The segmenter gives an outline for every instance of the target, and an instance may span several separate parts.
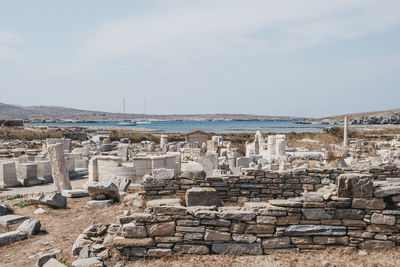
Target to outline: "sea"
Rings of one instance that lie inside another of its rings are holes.
[[[37,126],[69,126],[92,127],[105,127],[126,128],[130,127],[137,128],[144,128],[151,129],[166,133],[180,133],[189,132],[195,130],[200,130],[215,133],[250,133],[258,130],[265,133],[270,133],[274,132],[278,133],[299,132],[322,132],[324,128],[335,126],[336,125],[318,124],[297,124],[296,121],[259,120],[236,120],[222,121],[151,121],[151,123],[141,124],[139,123],[135,126],[123,126],[117,125],[117,121],[80,122],[65,122],[43,123],[30,123]]]

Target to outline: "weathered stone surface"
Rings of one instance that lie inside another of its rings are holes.
[[[63,190],[62,193],[63,196],[69,198],[78,198],[85,197],[89,196],[89,194],[87,190]]]
[[[313,238],[313,242],[316,244],[325,245],[331,245],[335,244],[342,245],[347,245],[349,242],[349,238],[346,236],[341,237],[323,236],[317,236]]]
[[[119,191],[121,191],[126,192],[128,190],[130,183],[131,185],[131,180],[125,177],[124,177],[115,176],[110,179],[110,182],[115,184],[117,187]]]
[[[265,225],[257,224],[247,225],[246,233],[251,234],[269,234],[274,233],[275,229],[275,225]]]
[[[50,145],[47,148],[52,170],[53,181],[56,192],[62,192],[62,190],[71,190],[72,188],[70,181],[68,172],[66,166],[65,158],[63,150],[63,146],[61,143]]]
[[[185,215],[187,210],[186,207],[180,206],[158,206],[154,207],[154,214],[173,215]]]
[[[291,242],[296,245],[302,245],[313,244],[313,240],[312,237],[291,237]]]
[[[217,213],[216,211],[204,210],[200,210],[195,212],[194,211],[194,216],[201,219],[215,219],[217,215]]]
[[[154,169],[152,170],[152,174],[154,178],[154,179],[159,180],[169,180],[174,178],[175,174],[175,173],[174,169],[158,168],[159,169]]]
[[[175,243],[180,242],[182,241],[182,237],[176,236],[164,236],[162,237],[155,237],[156,242],[161,243]]]
[[[149,236],[169,236],[174,235],[175,229],[175,223],[173,220],[172,222],[160,223],[148,225],[146,225],[147,231]]]
[[[111,199],[117,202],[121,201],[120,200],[120,196],[118,188],[114,183],[110,182],[102,182],[98,183],[94,182],[90,182],[87,184],[87,188],[90,196],[92,200],[100,200]]]
[[[354,198],[352,201],[352,206],[353,208],[370,209],[385,209],[386,205],[382,198]]]
[[[301,216],[299,215],[294,215],[290,216],[278,217],[276,225],[283,225],[298,224],[301,219]]]
[[[371,223],[374,224],[375,224],[394,225],[396,222],[396,218],[397,217],[388,215],[384,215],[377,213],[373,213],[373,214],[371,217]]]
[[[109,199],[105,200],[94,200],[88,201],[87,200],[86,205],[94,208],[105,208],[113,204],[113,200],[112,199]]]
[[[6,245],[11,243],[18,242],[18,241],[26,239],[27,237],[26,233],[25,233],[18,231],[10,231],[12,232],[8,232],[0,234],[0,246]]]
[[[62,195],[62,194],[57,192],[57,193],[48,194],[42,193],[40,193],[34,196],[29,199],[31,203],[36,204],[41,204],[49,206],[53,208],[66,208],[67,204],[67,198],[63,196]]]
[[[367,223],[362,220],[352,220],[344,219],[343,218],[342,223],[344,226],[353,227],[366,227]]]
[[[351,209],[337,209],[335,212],[335,218],[342,219],[354,219],[352,220],[363,219],[365,214],[365,213],[363,210]]]
[[[257,216],[256,222],[259,224],[276,224],[277,220],[276,217],[272,216]]]
[[[146,205],[150,208],[160,206],[182,206],[182,200],[179,198],[166,198],[164,199],[156,199],[147,201]]]
[[[205,232],[205,228],[204,226],[192,227],[180,226],[176,226],[176,231],[179,232],[188,232],[203,233]]]
[[[97,257],[91,257],[93,258],[82,259],[74,260],[76,261],[72,262],[72,267],[102,267],[104,266],[102,261],[101,258]]]
[[[23,221],[27,220],[28,218],[24,216],[20,215],[9,214],[9,215],[0,216],[0,226],[6,227]]]
[[[286,248],[290,247],[290,237],[277,237],[275,238],[269,238],[263,239],[262,243],[262,247],[265,249],[273,249],[282,248]]]
[[[322,194],[315,192],[306,192],[308,193],[304,193],[303,196],[304,202],[320,202],[324,200],[322,196]]]
[[[251,220],[255,217],[255,213],[253,212],[242,210],[224,210],[218,214],[219,217],[223,219],[232,220],[242,221],[246,222]]]
[[[360,249],[371,250],[379,250],[390,249],[394,247],[395,247],[395,243],[391,241],[372,240],[367,240],[363,242],[359,245]]]
[[[132,214],[127,216],[123,216],[119,217],[120,224],[124,224],[129,223],[133,221],[143,223],[153,222],[157,219],[152,214],[146,213],[132,213]]]
[[[122,229],[121,234],[123,237],[130,238],[134,238],[147,237],[147,231],[145,226],[143,225],[138,225],[135,223],[130,223],[122,225]]]
[[[209,254],[210,251],[208,247],[203,245],[180,245],[180,244],[174,246],[174,251],[181,254],[190,254],[205,255]]]
[[[244,255],[248,254],[249,255],[259,255],[263,254],[263,251],[260,243],[253,243],[249,244],[243,243],[222,243],[220,244],[213,244],[212,246],[212,250],[214,253],[221,254],[227,254]]]
[[[252,243],[256,242],[257,238],[255,235],[245,234],[232,234],[232,239],[237,242],[240,243]]]
[[[398,228],[394,226],[384,225],[370,224],[372,225],[368,225],[366,229],[368,232],[379,233],[385,233],[398,232],[399,230]]]
[[[302,202],[294,199],[275,199],[273,200],[269,200],[269,203],[275,206],[282,207],[301,207],[303,205]]]
[[[344,197],[365,198],[369,198],[373,196],[373,185],[372,176],[363,174],[353,173],[346,173],[341,175],[337,178],[338,184],[338,197]]]
[[[216,219],[214,220],[202,220],[199,222],[203,225],[209,225],[219,227],[229,227],[231,225],[231,221],[227,220],[220,219]]]
[[[151,246],[155,245],[155,241],[151,238],[130,238],[118,237],[118,236],[113,239],[113,245],[117,247],[144,247]]]
[[[29,220],[25,220],[17,229],[17,231],[20,231],[30,235],[38,234],[40,230],[41,226],[41,224],[39,220],[37,219],[27,219]]]
[[[185,199],[186,205],[187,206],[219,206],[220,204],[218,193],[214,188],[191,188],[186,191]]]
[[[162,257],[171,256],[172,254],[172,250],[170,249],[164,249],[158,248],[156,249],[150,249],[148,250],[146,255],[150,257]]]
[[[231,238],[231,234],[228,232],[224,232],[212,230],[206,230],[204,238],[204,240],[209,241],[229,241]]]
[[[385,185],[387,186],[383,186],[375,188],[374,195],[374,197],[378,197],[383,198],[381,197],[386,197],[394,195],[399,195],[400,193],[400,185]]]
[[[48,261],[41,266],[45,267],[65,267],[65,265],[60,262],[55,258],[51,258],[47,260]]]
[[[45,254],[39,254],[36,264],[36,267],[42,267],[51,259],[56,259],[56,253],[60,251],[53,251],[53,252]]]
[[[326,209],[320,208],[309,208],[305,209],[302,209],[302,212],[304,216],[305,216],[307,220],[319,220],[328,219],[332,219],[332,215],[331,215],[324,210]]]
[[[284,235],[287,236],[341,236],[346,235],[346,227],[342,226],[337,226],[315,225],[291,225],[287,227],[286,227],[284,231]]]
[[[12,213],[11,209],[7,206],[3,204],[1,204],[0,207],[0,216],[4,216],[5,215],[10,214]]]

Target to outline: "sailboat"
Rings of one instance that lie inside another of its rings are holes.
[[[137,121],[137,124],[151,124],[151,121],[147,120],[146,117],[146,101],[144,101],[144,116],[143,120]]]
[[[126,115],[125,110],[125,96],[123,99],[123,114],[124,114],[123,116],[124,120],[122,121],[117,122],[116,125],[119,126],[136,126],[136,122],[134,121],[129,120],[125,119]]]

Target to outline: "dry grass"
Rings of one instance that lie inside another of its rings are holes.
[[[48,138],[61,138],[63,132],[54,130],[38,129],[28,129],[20,127],[0,127],[0,139],[10,140],[14,140],[17,139],[26,141],[37,140],[42,140]]]

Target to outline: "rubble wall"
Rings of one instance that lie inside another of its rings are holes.
[[[132,259],[145,256],[154,257],[168,256],[174,253],[187,254],[242,254],[255,255],[268,254],[271,250],[282,249],[323,249],[329,246],[348,246],[364,249],[387,249],[400,245],[400,210],[398,206],[400,199],[400,183],[395,191],[392,187],[375,188],[373,198],[337,198],[336,193],[328,190],[327,194],[307,193],[303,198],[275,200],[264,202],[248,202],[242,207],[213,207],[155,206],[151,213],[135,213],[117,218],[120,224],[91,226],[81,234],[75,243],[73,250],[75,255],[79,255],[79,251],[85,247],[95,254],[105,252],[100,249],[116,249],[125,257]]]
[[[351,172],[355,172],[369,174],[376,180],[383,180],[387,178],[393,178],[400,177],[400,169],[395,166],[383,166],[363,170],[337,169],[299,169],[292,171],[272,171],[250,170],[244,171],[242,176],[203,177],[202,175],[190,177],[186,176],[182,176],[167,180],[154,180],[147,182],[143,181],[143,195],[147,199],[159,198],[163,196],[173,196],[185,194],[186,190],[195,187],[212,187],[216,189],[219,195],[221,200],[236,202],[257,200],[256,201],[300,196],[305,190],[310,191],[315,191],[325,185],[336,182],[337,177],[341,174]]]

